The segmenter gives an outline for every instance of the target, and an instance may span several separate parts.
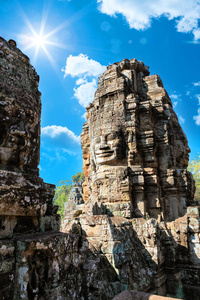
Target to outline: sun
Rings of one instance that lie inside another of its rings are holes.
[[[26,33],[20,34],[19,36],[20,40],[23,45],[23,52],[25,52],[31,49],[33,50],[32,55],[33,53],[32,61],[33,59],[33,63],[36,63],[40,50],[42,50],[45,54],[45,55],[50,62],[53,67],[56,68],[56,65],[54,60],[51,54],[53,53],[52,48],[50,52],[48,49],[49,46],[59,47],[60,48],[67,49],[66,45],[61,43],[57,43],[55,36],[60,30],[66,27],[66,24],[64,23],[60,25],[48,32],[45,32],[46,23],[47,17],[43,17],[38,32],[35,30],[35,26],[33,26],[25,14],[24,12],[23,14],[23,18],[26,25]]]
[[[39,47],[43,48],[45,45],[46,40],[45,36],[39,35],[36,34],[36,36],[32,38],[34,46],[33,44],[33,46]]]
[[[54,44],[52,45],[56,46],[60,46],[55,44],[57,43],[52,42],[52,37],[50,41],[50,37],[49,40],[47,35],[45,35],[41,30],[38,34],[31,26],[29,28],[33,29],[29,32],[29,33],[21,35],[21,40],[24,46],[23,48],[23,52],[25,52],[31,49],[33,50],[33,63],[36,63],[40,50],[42,50],[45,52],[46,56],[53,65],[54,63],[53,58],[49,52],[48,49],[48,45]]]
[[[44,52],[48,51],[47,50],[47,45],[52,43],[47,38],[47,36],[41,33],[37,34],[35,31],[32,35],[27,35],[22,37],[24,38],[23,42],[25,46],[25,48],[23,50],[25,51],[32,48],[33,49],[35,49],[35,56],[37,53],[37,56],[40,49],[43,49]]]

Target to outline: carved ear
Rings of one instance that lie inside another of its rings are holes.
[[[126,133],[126,137],[128,142],[133,142],[134,132],[132,130],[128,130]]]
[[[94,160],[92,158],[91,161],[91,169],[92,171],[96,171],[96,164]]]

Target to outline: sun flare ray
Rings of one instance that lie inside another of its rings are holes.
[[[45,55],[53,67],[55,68],[55,62],[52,56],[48,50],[48,46],[59,47],[57,48],[67,49],[70,47],[65,44],[56,42],[54,37],[56,33],[57,33],[68,25],[68,21],[66,21],[50,31],[45,33],[46,26],[48,17],[48,10],[44,10],[42,16],[41,24],[40,25],[39,30],[36,30],[34,26],[30,21],[24,12],[22,8],[21,9],[22,17],[26,25],[26,28],[27,32],[23,34],[18,35],[21,41],[24,46],[22,51],[26,51],[34,48],[33,61],[36,62],[40,51],[41,49],[45,54]]]
[[[58,66],[57,66],[55,61],[51,55],[48,51],[43,45],[42,47],[49,61],[56,72],[57,72]]]

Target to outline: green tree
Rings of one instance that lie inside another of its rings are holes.
[[[194,200],[196,200],[200,201],[200,155],[199,157],[194,159],[195,160],[190,161],[188,165],[188,170],[192,173],[195,180],[196,191],[195,193]]]
[[[68,196],[70,192],[72,186],[70,181],[67,180],[63,181],[64,180],[60,181],[58,187],[57,185],[56,189],[53,202],[54,204],[59,206],[58,213],[60,214],[61,218],[63,218],[64,208],[64,203],[68,201]]]
[[[84,173],[83,172],[79,172],[75,175],[72,175],[71,179],[73,183],[77,183],[84,180],[85,178]]]
[[[58,205],[59,206],[58,213],[60,214],[61,218],[63,218],[64,210],[64,205],[68,200],[68,196],[74,183],[77,183],[82,181],[85,177],[83,172],[78,172],[76,175],[72,175],[71,180],[61,180],[56,188],[55,194],[53,202],[54,205]]]

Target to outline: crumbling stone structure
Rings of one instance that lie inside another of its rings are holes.
[[[38,87],[39,77],[27,58],[17,47],[13,40],[7,42],[0,36],[0,115],[2,124],[0,130],[0,294],[2,300],[15,299],[34,300],[38,299],[89,300],[110,300],[125,290],[136,290],[194,300],[199,299],[200,269],[199,206],[191,206],[194,190],[191,174],[186,171],[189,150],[186,138],[179,124],[168,96],[158,76],[148,76],[148,69],[141,62],[124,60],[123,62],[110,66],[100,79],[94,101],[88,108],[88,122],[84,125],[82,139],[85,178],[83,199],[86,204],[77,204],[74,211],[63,222],[63,232],[59,232],[59,217],[53,204],[54,186],[44,183],[38,173],[40,138],[40,121],[41,105]]]
[[[83,192],[82,183],[84,182],[79,182],[81,183],[77,183],[73,184],[72,188],[68,197],[68,202],[73,202],[77,205],[80,205],[84,203],[83,198]]]
[[[84,182],[80,182],[73,185],[73,186],[68,197],[67,202],[65,202],[64,207],[63,219],[61,225],[61,231],[66,232],[68,227],[69,221],[75,217],[78,217],[78,215],[82,214],[84,205],[83,194],[83,190],[82,183]]]

